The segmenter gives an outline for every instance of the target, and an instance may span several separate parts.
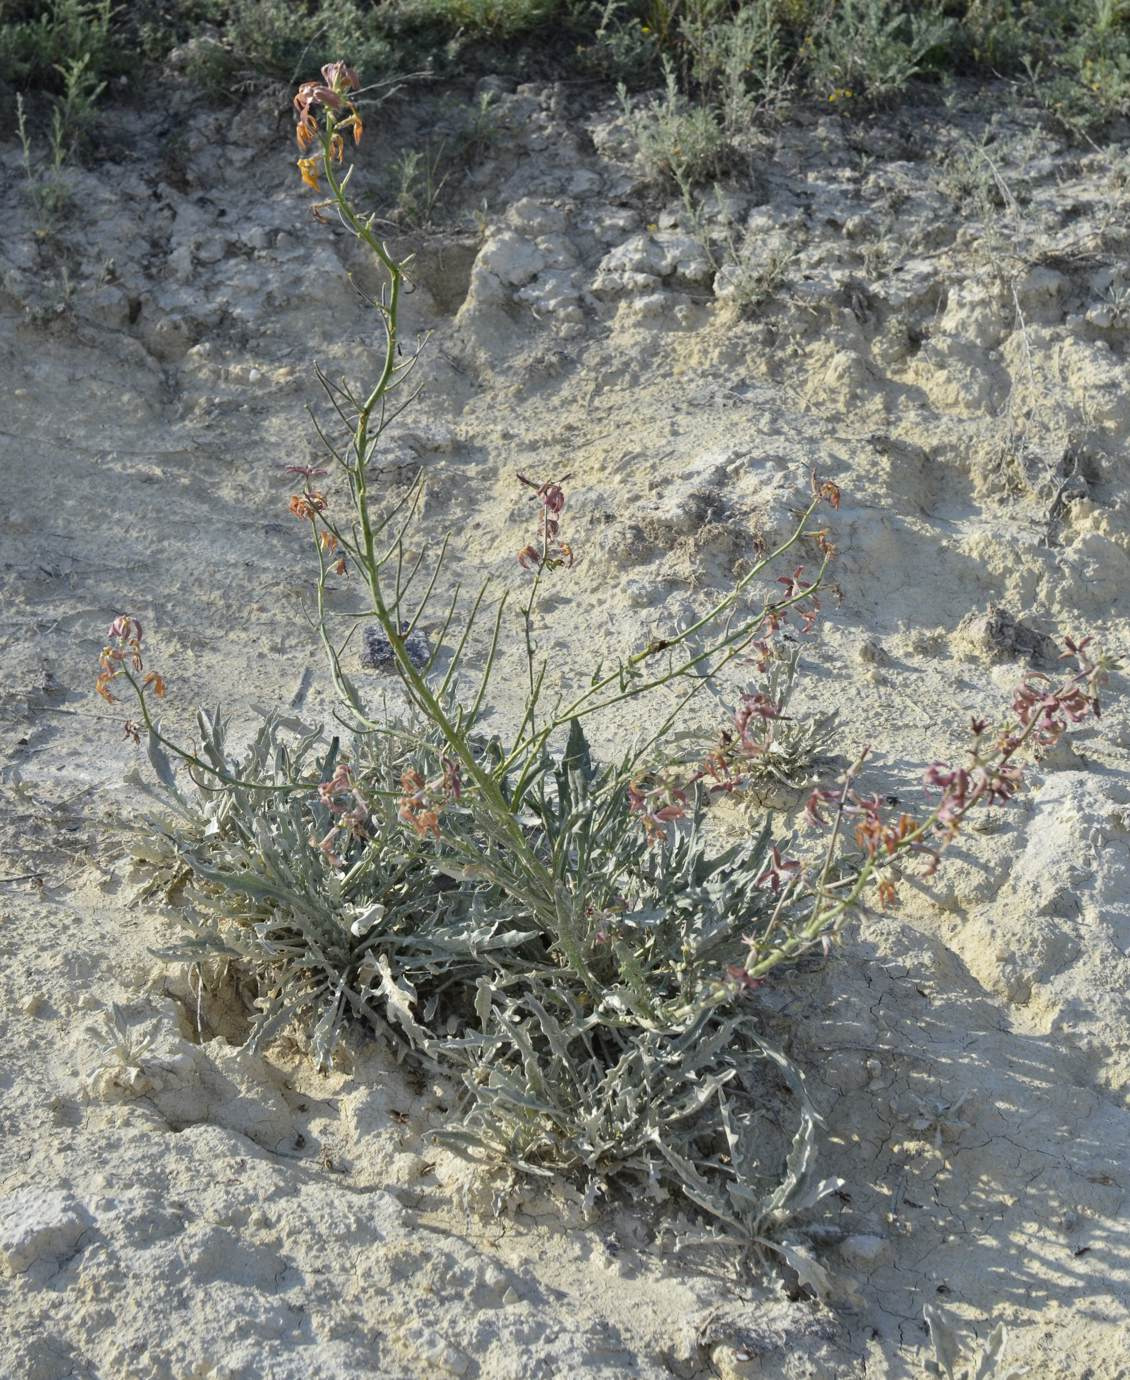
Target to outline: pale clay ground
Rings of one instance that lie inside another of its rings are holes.
[[[195,704],[224,704],[244,731],[259,704],[318,720],[328,709],[318,653],[302,619],[310,575],[279,465],[312,456],[302,405],[316,395],[312,361],[365,378],[373,324],[341,273],[358,261],[340,232],[310,222],[277,92],[230,119],[171,89],[164,108],[115,112],[102,162],[70,175],[75,208],[57,235],[37,238],[15,146],[3,149],[2,368],[0,939],[4,951],[0,1164],[0,1372],[7,1380],[474,1376],[909,1377],[927,1374],[926,1303],[982,1339],[997,1321],[1010,1329],[1006,1359],[1034,1377],[1130,1377],[1130,1107],[1130,701],[1116,676],[1103,720],[1031,772],[1025,799],[971,837],[929,887],[908,877],[898,914],[863,919],[823,969],[776,977],[764,1000],[785,1017],[827,1122],[821,1170],[846,1182],[811,1225],[838,1292],[827,1306],[666,1250],[622,1204],[586,1223],[568,1199],[521,1189],[492,1217],[466,1168],[420,1140],[442,1117],[444,1089],[413,1088],[381,1049],[353,1042],[353,1066],[318,1077],[293,1040],[256,1059],[218,1038],[198,1043],[183,976],[155,956],[172,918],[144,903],[103,825],[139,755],[91,688],[104,627],[122,610],[138,615],[170,687],[168,720],[189,730]],[[532,535],[533,511],[512,475],[572,472],[567,534],[584,559],[543,608],[542,640],[568,672],[581,650],[631,648],[711,598],[760,535],[779,532],[813,465],[846,495],[833,523],[842,593],[807,652],[803,703],[840,710],[844,753],[875,743],[874,787],[914,799],[923,764],[960,746],[960,724],[974,710],[994,713],[1054,638],[1087,632],[1124,654],[1130,613],[1130,509],[1127,504],[1130,156],[1117,145],[1070,148],[1002,98],[911,110],[859,126],[809,117],[768,135],[706,214],[770,293],[742,322],[726,300],[739,274],[707,263],[675,203],[643,185],[613,108],[586,106],[583,91],[498,84],[496,138],[443,192],[451,229],[399,238],[419,252],[409,327],[435,329],[422,370],[427,394],[389,438],[387,484],[422,466],[430,479],[423,539],[454,526],[459,568],[520,585],[513,554]],[[358,181],[378,195],[375,172],[393,134],[422,141],[438,116],[435,94],[412,93],[371,124]],[[125,1009],[133,1053],[111,1053],[110,1002]],[[601,730],[613,742],[636,727],[629,713]]]

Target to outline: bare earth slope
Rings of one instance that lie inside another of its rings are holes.
[[[381,1050],[355,1041],[339,1073],[317,1076],[293,1040],[256,1059],[218,1035],[201,1041],[186,977],[155,956],[172,922],[156,903],[130,904],[136,886],[104,821],[133,799],[122,775],[145,761],[91,687],[106,625],[123,610],[139,617],[170,687],[168,717],[189,733],[195,704],[223,704],[243,732],[262,705],[318,721],[328,710],[318,653],[303,617],[311,586],[282,464],[309,463],[313,363],[365,377],[373,324],[342,270],[363,271],[339,231],[310,221],[277,95],[230,117],[193,107],[113,113],[106,158],[70,175],[74,210],[57,232],[37,236],[16,147],[0,151],[7,224],[0,250],[0,468],[6,500],[0,524],[0,935],[4,1058],[0,1067],[0,1372],[11,1380],[463,1376],[908,1377],[926,1374],[925,1304],[981,1336],[1006,1323],[1009,1361],[1040,1377],[1125,1378],[1130,1299],[1130,704],[1117,677],[1104,718],[1031,772],[1025,799],[966,842],[931,884],[907,881],[900,913],[864,920],[820,971],[782,974],[760,998],[786,1020],[827,1122],[822,1167],[846,1182],[814,1234],[838,1292],[826,1305],[675,1252],[627,1207],[607,1206],[586,1222],[579,1201],[516,1187],[496,1217],[474,1175],[421,1139],[443,1116],[445,1089],[418,1086]],[[843,752],[875,744],[874,788],[914,798],[923,765],[956,750],[968,714],[996,710],[1022,675],[1055,661],[1051,639],[1087,633],[1122,654],[1130,618],[1129,153],[1065,145],[1000,100],[890,114],[866,126],[806,118],[769,136],[703,213],[728,262],[710,263],[679,205],[641,183],[616,113],[561,88],[497,85],[495,133],[477,164],[449,189],[453,218],[479,208],[481,232],[400,233],[418,252],[410,327],[430,330],[424,399],[395,428],[383,473],[390,491],[423,466],[430,484],[421,541],[454,528],[460,568],[520,584],[514,556],[534,527],[515,469],[546,477],[572,470],[567,535],[582,556],[538,632],[568,676],[580,650],[630,648],[708,602],[817,470],[844,489],[835,527],[842,594],[807,651],[802,705],[841,713]],[[415,96],[382,122],[364,162],[378,204],[381,138],[425,139],[438,107]],[[611,742],[636,729],[628,713],[601,728]]]

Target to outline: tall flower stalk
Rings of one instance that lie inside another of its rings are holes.
[[[547,691],[547,665],[537,661],[527,636],[528,694],[523,718],[502,752],[486,762],[474,734],[498,663],[507,599],[499,599],[473,695],[466,701],[453,698],[456,676],[473,647],[473,631],[488,605],[488,588],[481,587],[457,635],[455,649],[442,680],[432,673],[443,641],[456,626],[457,608],[453,599],[440,622],[440,637],[429,663],[419,666],[406,641],[430,611],[440,588],[446,543],[430,569],[407,558],[406,539],[418,514],[418,486],[378,519],[370,489],[370,467],[383,432],[416,395],[398,396],[418,360],[419,352],[401,353],[399,310],[407,264],[397,260],[375,231],[375,216],[360,213],[351,194],[346,135],[358,143],[362,126],[353,98],[358,76],[342,62],[324,68],[322,83],[304,83],[295,99],[301,178],[311,189],[328,194],[313,207],[318,220],[329,210],[372,256],[385,279],[374,304],[383,332],[382,366],[367,391],[318,375],[348,439],[339,445],[319,425],[319,433],[346,491],[342,519],[322,493],[308,490],[292,498],[292,511],[308,521],[319,567],[317,624],[350,725],[368,733],[385,728],[370,716],[343,665],[343,645],[334,640],[325,594],[328,574],[345,559],[364,579],[370,614],[393,651],[395,668],[410,702],[438,733],[461,771],[462,803],[497,847],[484,855],[478,845],[458,838],[446,841],[480,871],[486,866],[495,882],[526,900],[569,960],[596,990],[585,954],[586,938],[572,895],[534,844],[521,817],[527,793],[545,776],[551,745],[583,718],[667,687],[684,687],[683,706],[705,677],[714,677],[795,608],[811,602],[822,584],[831,551],[826,549],[813,576],[749,607],[748,596],[766,570],[805,539],[817,539],[809,524],[816,507],[836,495],[833,486],[818,484],[785,540],[758,560],[733,588],[692,625],[640,648],[573,694]],[[573,563],[573,549],[558,539],[565,479],[537,482],[519,476],[541,504],[540,542],[519,554],[520,565],[537,571],[536,581]],[[619,788],[627,791],[635,757],[625,761]],[[528,627],[537,583],[523,615]]]

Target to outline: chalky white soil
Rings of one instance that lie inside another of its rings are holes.
[[[1125,1378],[1130,1307],[1130,698],[1116,675],[1103,718],[1030,772],[1024,799],[969,836],[930,885],[908,876],[898,913],[862,919],[822,969],[779,973],[757,997],[786,1030],[826,1120],[821,1166],[845,1182],[808,1225],[837,1289],[827,1303],[790,1295],[785,1281],[676,1251],[629,1204],[597,1209],[518,1187],[495,1214],[474,1175],[422,1139],[444,1117],[445,1089],[418,1085],[379,1048],[353,1039],[337,1072],[318,1076],[295,1038],[257,1059],[218,1035],[201,1041],[184,974],[154,953],[175,933],[172,913],[143,902],[108,820],[137,806],[123,775],[146,765],[92,685],[105,627],[118,612],[136,614],[170,687],[166,722],[190,733],[194,706],[222,704],[245,733],[259,705],[318,722],[329,709],[317,648],[305,622],[311,575],[281,464],[309,462],[313,363],[363,379],[372,369],[373,319],[343,275],[363,268],[342,232],[313,222],[295,172],[283,91],[215,112],[169,83],[158,101],[109,113],[99,162],[69,174],[74,206],[59,230],[37,235],[16,147],[0,150],[5,229],[0,241],[0,653],[0,943],[3,951],[0,1065],[0,1373],[12,1380],[417,1377],[912,1377],[929,1373],[923,1306],[935,1305],[973,1340],[1007,1325],[1006,1360],[1034,1377]],[[676,203],[643,183],[615,109],[580,88],[497,84],[495,138],[443,191],[444,228],[397,236],[418,255],[408,328],[434,331],[421,370],[426,393],[391,436],[382,476],[391,489],[422,466],[429,485],[421,543],[452,527],[457,569],[521,587],[514,554],[533,534],[533,509],[513,474],[571,473],[566,534],[583,559],[543,607],[539,638],[566,674],[595,650],[633,649],[709,601],[819,470],[845,493],[833,523],[842,596],[806,647],[802,706],[840,711],[843,754],[874,744],[873,787],[916,802],[923,765],[957,750],[971,712],[996,714],[1021,676],[1055,661],[1050,639],[1091,633],[1113,653],[1125,653],[1130,605],[1129,154],[1117,143],[1070,147],[997,90],[854,123],[808,116],[765,135],[703,212],[717,243],[729,238],[744,270],[710,264]],[[382,206],[381,150],[443,134],[440,93],[411,89],[371,122],[357,181]],[[744,273],[765,295],[742,316],[731,297]],[[602,728],[605,743],[635,731],[628,713]]]

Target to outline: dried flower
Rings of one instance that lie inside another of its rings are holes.
[[[841,801],[841,792],[835,790],[823,788],[817,788],[812,791],[806,804],[805,813],[808,822],[818,827],[827,827],[828,822],[820,811],[820,805]]]
[[[627,790],[629,811],[639,816],[646,835],[651,842],[660,842],[667,837],[666,825],[685,816],[688,802],[686,788],[673,782],[661,781],[651,785],[640,779],[629,783]]]
[[[739,987],[748,990],[754,990],[762,985],[762,980],[753,978],[746,968],[736,965],[727,965],[725,975]]]
[[[107,642],[100,653],[98,674],[95,683],[95,691],[110,704],[117,698],[110,693],[110,686],[128,667],[139,674],[144,670],[142,647],[143,629],[138,619],[120,614],[111,624],[107,632]],[[165,681],[156,672],[149,672],[140,687],[133,686],[140,695],[151,686],[160,698],[165,694]]]
[[[137,619],[122,615],[113,621],[107,633],[108,639],[140,644],[143,635],[141,625]]]
[[[289,510],[295,516],[301,519],[313,520],[317,514],[325,510],[329,506],[325,495],[321,492],[308,490],[301,495],[293,495],[289,502]]]
[[[830,481],[819,481],[814,470],[811,475],[811,490],[814,498],[821,498],[834,509],[839,509],[841,502],[841,494],[837,485]]]
[[[568,544],[558,542],[560,530],[560,515],[565,505],[565,493],[562,486],[571,476],[567,474],[559,479],[537,483],[519,472],[517,477],[521,483],[534,491],[534,498],[542,504],[539,521],[540,549],[530,544],[519,553],[518,560],[523,569],[556,569],[562,566],[569,568],[575,564],[574,552]]]
[[[794,594],[798,587],[803,587],[801,580],[805,566],[801,565],[796,568],[791,576],[784,576],[778,577],[777,582],[785,587],[785,592],[787,597],[791,598]]]
[[[317,172],[319,164],[328,147],[329,156],[340,162],[345,154],[341,131],[352,128],[355,145],[360,142],[363,126],[357,107],[347,97],[349,93],[358,89],[360,84],[358,74],[343,61],[337,61],[322,67],[322,81],[310,80],[301,84],[293,100],[296,117],[296,138],[300,151],[306,154],[318,138],[319,129],[315,109],[321,105],[327,112],[327,143],[319,153],[297,160],[304,183],[318,191]],[[342,118],[335,118],[343,111],[348,113]]]
[[[322,67],[321,72],[323,78],[327,85],[335,92],[344,94],[348,90],[358,90],[360,86],[360,80],[357,72],[341,59],[330,63]]]

